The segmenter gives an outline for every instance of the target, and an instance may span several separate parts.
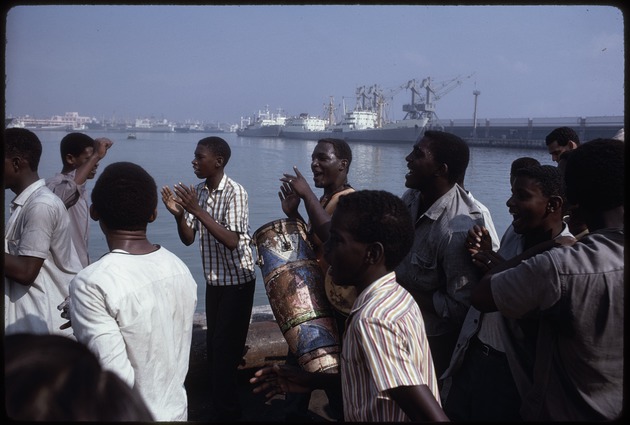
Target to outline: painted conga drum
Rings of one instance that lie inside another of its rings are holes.
[[[291,351],[296,357],[301,367],[306,371],[335,373],[339,371],[340,342],[333,311],[324,289],[324,278],[312,248],[307,238],[306,225],[301,220],[289,219],[279,219],[263,225],[254,233],[253,238],[258,254],[257,262],[261,270],[271,308]]]

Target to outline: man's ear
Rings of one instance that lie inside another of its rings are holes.
[[[224,164],[224,158],[222,156],[218,156],[217,158],[216,156],[216,168],[219,168],[223,166]]]
[[[448,179],[449,172],[449,168],[447,164],[445,163],[441,163],[436,172],[436,175],[441,176]]]
[[[558,196],[551,196],[548,201],[547,208],[549,212],[559,211],[561,210],[563,205],[563,201],[562,197]]]
[[[572,140],[570,140],[567,145],[569,146],[571,150],[576,149],[578,146],[578,144]]]
[[[157,216],[158,216],[158,212],[157,207],[156,207],[150,217],[148,222],[151,223],[156,220]]]
[[[93,221],[99,221],[99,217],[100,218],[96,209],[94,206],[94,204],[91,204],[89,209],[90,217]]]
[[[341,159],[340,162],[340,166],[339,171],[347,170],[348,166],[348,160],[346,159]]]
[[[384,248],[381,242],[371,243],[367,248],[366,257],[365,261],[369,264],[377,264],[382,261],[384,261]]]
[[[63,165],[69,165],[74,166],[75,162],[75,157],[71,154],[66,154],[64,158],[65,160],[65,164]]]

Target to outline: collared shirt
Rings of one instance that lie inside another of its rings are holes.
[[[539,312],[540,324],[538,331],[532,388],[524,398],[521,413],[524,420],[563,421],[615,420],[621,413],[623,404],[624,338],[624,229],[603,229],[588,234],[572,246],[555,248],[522,262],[519,266],[493,275],[491,279],[492,294],[499,311],[507,317],[520,318],[533,312]]]
[[[61,317],[57,307],[68,295],[68,287],[71,280],[82,267],[70,236],[70,220],[63,202],[45,186],[44,179],[40,179],[29,186],[11,201],[11,214],[5,230],[5,253],[17,256],[28,256],[44,259],[41,270],[31,285],[22,285],[5,277],[5,334],[24,332],[44,334],[50,333],[71,336],[71,330],[60,330],[59,327],[68,321]]]
[[[229,230],[239,234],[238,247],[232,251],[216,239],[197,218],[187,212],[185,217],[188,225],[199,233],[199,245],[202,259],[205,278],[208,285],[221,286],[242,285],[255,279],[255,273],[251,238],[249,231],[248,195],[244,188],[224,174],[222,179],[217,188],[211,191],[204,182],[197,185],[196,189],[199,205],[214,219],[221,225]]]
[[[478,282],[479,272],[470,259],[470,255],[464,246],[469,230],[475,225],[485,225],[482,214],[478,207],[463,189],[457,184],[445,194],[433,203],[422,215],[418,216],[418,210],[421,200],[420,191],[410,189],[401,197],[410,210],[415,226],[415,237],[411,251],[396,269],[397,281],[416,297],[431,297],[435,311],[422,311],[428,336],[436,336],[459,330],[469,309],[472,287]]]
[[[64,202],[70,216],[71,231],[72,239],[80,259],[82,266],[85,267],[89,264],[88,243],[89,235],[89,205],[86,187],[86,183],[79,185],[74,180],[76,169],[67,174],[59,173],[50,178],[46,179],[46,186]]]
[[[132,387],[138,390],[157,421],[182,421],[187,419],[187,398],[184,382],[188,371],[194,314],[197,301],[197,285],[187,266],[176,256],[163,247],[151,253],[142,255],[132,255],[120,250],[115,250],[105,255],[77,274],[70,285],[72,327],[77,340],[87,346],[96,354],[104,368],[113,371]]]
[[[395,274],[392,272],[377,280],[358,295],[349,316],[342,346],[341,371],[345,421],[371,422],[410,421],[400,406],[388,395],[387,390],[403,386],[428,385],[439,404],[440,400],[431,353],[424,329],[423,319],[419,307],[411,295],[397,283]]]

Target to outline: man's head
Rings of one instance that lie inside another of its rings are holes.
[[[133,231],[146,229],[147,224],[153,221],[157,214],[157,187],[153,178],[139,165],[129,162],[115,162],[106,167],[97,180],[91,194],[92,203],[90,212],[93,219],[101,221],[109,230],[126,230]]]
[[[4,138],[4,174],[3,179],[5,189],[11,189],[14,193],[19,194],[26,187],[38,179],[37,171],[42,152],[42,146],[40,141],[34,133],[26,129],[18,128],[5,129]]]
[[[513,219],[513,226],[516,233],[523,234],[535,231],[544,231],[548,230],[561,222],[563,214],[562,209],[564,202],[564,192],[562,182],[562,176],[558,168],[550,165],[540,165],[516,169],[514,173],[514,180],[512,184],[512,193],[506,204]]]
[[[567,160],[564,176],[568,201],[579,209],[590,231],[594,231],[601,227],[600,223],[596,222],[598,216],[607,211],[624,206],[625,202],[625,161],[624,142],[612,139],[596,139],[583,144],[573,151]]]
[[[17,128],[10,128],[5,130],[5,158],[18,157],[27,162],[31,171],[37,171],[42,152],[42,145],[36,134],[27,129]]]
[[[580,144],[579,138],[576,132],[572,129],[568,127],[558,127],[546,136],[545,142],[549,153],[552,157],[553,161],[557,162],[559,157],[564,151],[568,151],[577,148]]]
[[[436,178],[440,178],[446,181],[450,187],[459,182],[463,183],[470,156],[469,147],[463,139],[451,133],[430,130],[425,132],[421,139],[414,145],[414,149],[406,158],[410,172],[406,176],[406,187],[421,190],[434,184]]]
[[[95,143],[94,139],[87,135],[82,133],[75,132],[73,133],[69,133],[63,137],[60,143],[60,153],[64,169],[74,170],[84,164],[93,153]]]
[[[325,138],[319,140],[313,151],[311,158],[311,169],[315,186],[319,188],[335,188],[346,183],[350,164],[352,160],[352,152],[349,146],[344,140],[332,138]]]
[[[414,235],[410,213],[400,198],[386,191],[361,190],[340,197],[339,203],[332,217],[329,240],[325,244],[326,259],[330,262],[333,279],[354,284],[374,262],[378,255],[382,255],[385,268],[389,271],[394,270],[411,249]]]

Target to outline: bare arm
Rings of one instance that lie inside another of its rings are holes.
[[[294,166],[295,176],[289,174],[285,174],[281,181],[285,182],[304,202],[305,207],[309,217],[311,225],[315,233],[321,241],[326,241],[329,236],[330,221],[331,217],[320,204],[319,200],[310,187],[305,179],[296,166]]]
[[[34,282],[38,275],[44,262],[44,259],[30,256],[18,256],[5,253],[4,256],[4,272],[5,276],[22,285],[29,286]]]
[[[95,140],[93,153],[86,162],[76,169],[75,175],[74,179],[77,184],[80,185],[86,182],[93,168],[97,165],[100,160],[106,156],[108,150],[113,144],[112,140],[105,138],[99,138]]]
[[[292,393],[307,393],[315,389],[339,388],[341,385],[340,373],[320,373],[308,372],[296,366],[276,364],[272,366],[263,368],[255,372],[254,377],[249,382],[255,385],[253,392],[256,394],[261,393],[266,391],[265,398],[271,398],[277,394]]]
[[[442,408],[427,385],[417,385],[415,386],[403,386],[391,389],[388,392],[391,397],[401,408],[413,422],[427,421],[436,422],[450,421],[444,412]]]

